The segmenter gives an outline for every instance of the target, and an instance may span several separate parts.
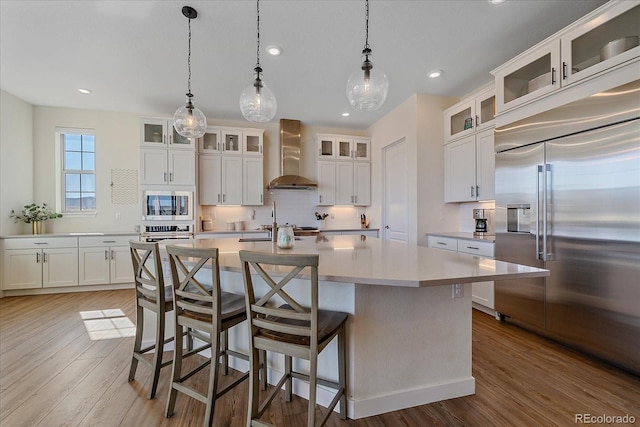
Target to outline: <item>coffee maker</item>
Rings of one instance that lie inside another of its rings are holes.
[[[475,220],[475,226],[474,235],[478,236],[482,236],[488,233],[487,217],[488,213],[485,209],[473,209],[473,217]]]

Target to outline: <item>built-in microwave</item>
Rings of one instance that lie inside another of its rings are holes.
[[[144,196],[143,215],[145,220],[193,220],[193,192],[187,191],[155,191],[149,190],[144,192]]]

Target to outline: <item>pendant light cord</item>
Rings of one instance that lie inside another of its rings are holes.
[[[364,49],[370,49],[369,42],[368,43],[369,23],[369,1],[367,0],[364,2],[366,3],[365,14],[365,44]]]
[[[188,91],[187,95],[188,97],[192,97],[191,90],[191,18],[189,18],[188,21]]]
[[[260,15],[259,0],[256,1],[257,11],[257,49],[256,54],[257,58],[256,67],[260,69]]]

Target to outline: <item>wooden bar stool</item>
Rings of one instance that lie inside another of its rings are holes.
[[[150,243],[130,242],[130,250],[134,273],[136,300],[136,333],[128,381],[133,381],[139,361],[151,369],[153,373],[148,398],[152,399],[156,392],[161,368],[171,364],[171,360],[162,363],[164,344],[173,341],[173,336],[165,340],[165,313],[173,310],[173,299],[171,286],[166,286],[157,243]],[[155,344],[141,348],[144,325],[144,308],[156,313],[156,328]],[[151,362],[144,356],[153,351]]]
[[[181,345],[176,345],[173,362],[172,377],[166,411],[167,418],[173,414],[178,391],[206,404],[204,426],[212,426],[216,400],[248,377],[248,372],[221,390],[218,390],[218,363],[222,357],[224,374],[228,369],[228,354],[247,360],[249,356],[228,349],[226,334],[228,329],[246,320],[244,296],[222,291],[220,287],[220,280],[217,248],[207,249],[167,245],[166,250],[169,255],[173,286],[175,313],[175,331],[181,331],[185,328],[190,329],[192,335],[207,345],[184,353]],[[188,379],[208,365],[211,365],[207,390],[207,394],[203,394],[183,383]],[[182,360],[205,349],[211,347],[211,358],[187,373],[182,373]]]
[[[285,401],[291,401],[292,378],[302,379],[309,382],[308,426],[315,426],[316,385],[320,384],[334,388],[338,391],[318,425],[323,426],[339,401],[341,419],[346,419],[346,344],[345,323],[348,317],[346,313],[318,309],[318,255],[261,253],[241,250],[239,254],[242,262],[247,313],[250,324],[250,382],[247,427],[268,425],[259,419],[278,392],[285,384]],[[285,373],[263,403],[259,403],[259,381],[258,377],[259,353],[263,350],[285,354]],[[338,338],[338,383],[317,378],[317,355],[337,336]],[[285,292],[284,287],[294,278],[299,277],[306,267],[310,274],[310,308],[305,307]],[[250,270],[250,266],[265,282],[271,288],[266,295],[256,299]],[[292,371],[292,357],[302,358],[309,361],[309,375]],[[285,275],[277,283],[270,274],[272,266],[277,266],[278,275]],[[277,296],[286,302],[276,308],[270,303]]]

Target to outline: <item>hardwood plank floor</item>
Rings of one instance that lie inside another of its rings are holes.
[[[127,381],[133,337],[129,336],[107,339],[91,339],[117,332],[127,334],[127,319],[135,320],[133,290],[120,290],[83,293],[0,298],[0,427],[42,426],[201,426],[205,405],[182,395],[178,397],[174,417],[164,418],[170,368],[163,369],[156,398],[148,401],[146,395],[150,372],[140,364],[134,382]],[[630,414],[640,426],[640,378],[513,326],[502,324],[489,316],[473,310],[473,374],[476,379],[476,395],[416,407],[365,419],[342,421],[335,412],[330,418],[328,426],[414,427],[430,425],[453,426],[560,426],[575,425],[575,414],[622,416]],[[215,426],[245,426],[247,386],[245,382],[217,402]],[[288,404],[280,394],[262,419],[280,426],[301,426],[306,424],[306,400],[296,397]],[[204,390],[207,370],[194,379]],[[222,381],[230,381],[238,375],[234,372]]]

